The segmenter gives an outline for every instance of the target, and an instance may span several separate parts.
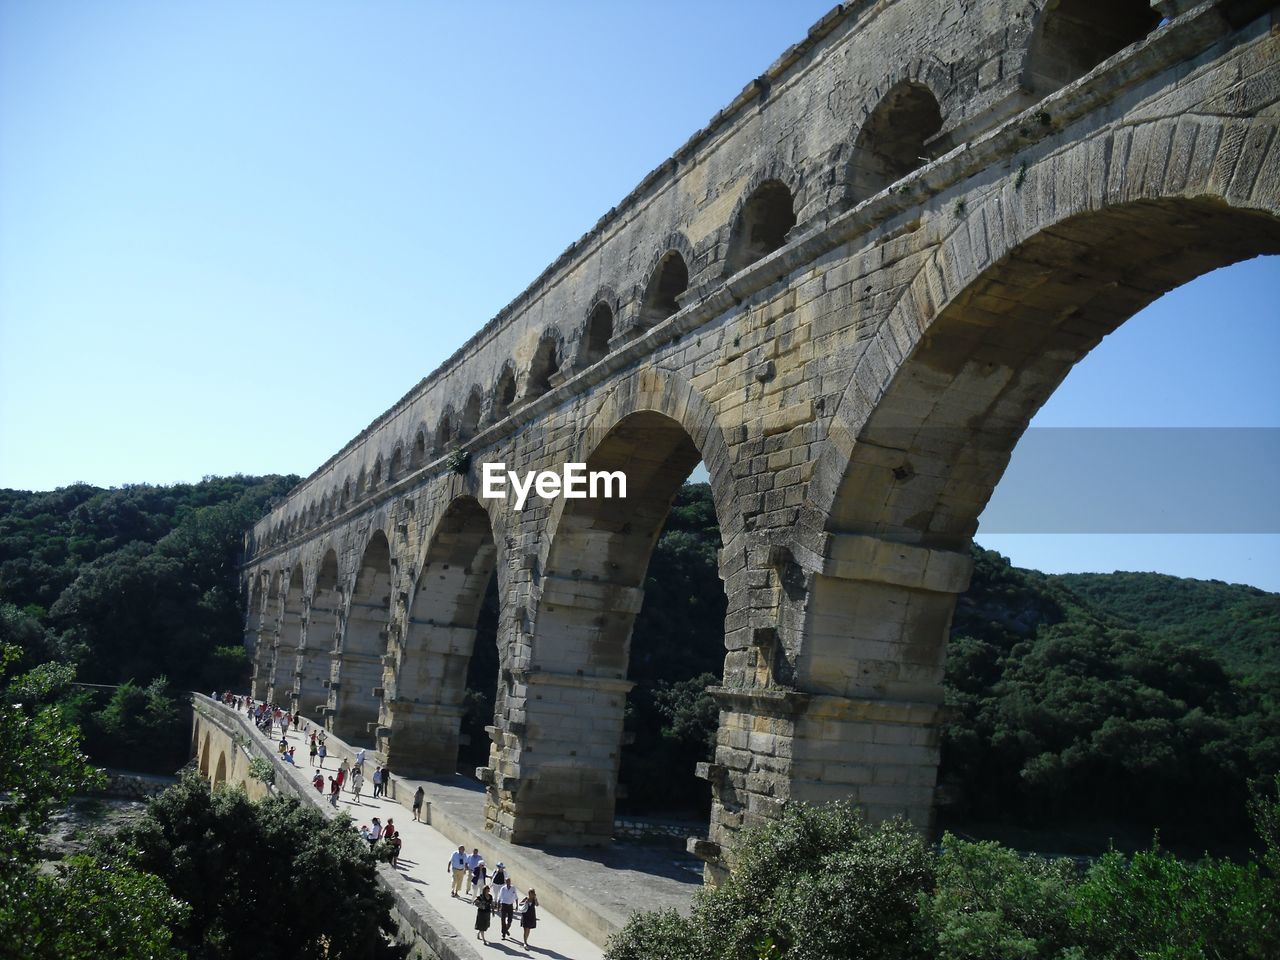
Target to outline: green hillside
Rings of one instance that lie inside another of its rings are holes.
[[[1154,632],[1177,642],[1201,644],[1214,650],[1227,666],[1247,674],[1262,668],[1280,669],[1280,596],[1246,585],[1180,578],[1158,573],[1117,572],[1109,574],[1067,574],[1047,577],[1088,602],[1096,611],[1135,628]]]

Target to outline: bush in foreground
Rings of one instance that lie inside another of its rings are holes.
[[[946,834],[938,851],[929,848],[915,830],[900,820],[868,827],[857,811],[844,804],[815,807],[789,804],[780,820],[746,833],[734,851],[735,870],[721,888],[698,893],[688,919],[670,911],[638,914],[608,943],[608,960],[802,960],[855,957],[861,960],[1273,960],[1280,955],[1280,884],[1275,824],[1280,824],[1280,777],[1275,794],[1256,800],[1252,812],[1267,846],[1258,863],[1237,864],[1208,858],[1192,864],[1156,848],[1129,858],[1112,852],[1085,869],[1070,861],[1024,856],[994,843],[969,843]]]

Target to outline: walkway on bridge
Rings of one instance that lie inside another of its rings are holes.
[[[555,960],[594,960],[603,956],[602,942],[636,910],[671,907],[687,914],[692,893],[701,887],[701,874],[691,869],[682,853],[632,845],[596,850],[520,847],[495,839],[483,831],[483,791],[460,776],[451,782],[410,780],[393,777],[394,799],[373,799],[371,777],[374,760],[371,751],[363,791],[358,803],[348,789],[343,790],[337,811],[347,813],[357,827],[377,816],[383,824],[392,817],[404,843],[398,873],[453,930],[441,932],[459,957],[519,956]],[[513,926],[512,940],[503,941],[496,916],[486,945],[475,939],[475,909],[467,898],[451,898],[451,877],[445,865],[460,844],[481,850],[491,873],[498,862],[504,862],[521,896],[531,886],[537,890],[540,903],[538,922],[527,949],[520,943],[521,931]],[[299,791],[319,799],[310,782],[317,769],[308,765],[308,732],[291,730],[288,736],[298,762],[296,768],[279,762],[280,775],[292,778]],[[329,733],[323,771],[327,779],[322,807],[327,815],[336,815],[327,800],[329,778],[343,758],[355,755],[347,745]],[[431,824],[414,822],[409,805],[420,781],[426,793]],[[278,732],[269,739],[278,744]]]

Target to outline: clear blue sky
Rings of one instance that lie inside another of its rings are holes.
[[[79,480],[105,485],[193,480],[208,474],[311,471],[448,355],[828,10],[832,1],[600,3],[77,2],[0,0],[0,486],[45,490]],[[1036,421],[1040,425],[1279,426],[1280,266],[1274,261],[1245,265],[1185,287],[1122,328],[1079,366]],[[1152,569],[1280,587],[1280,536],[1055,537],[1023,534],[979,538],[1023,563],[1047,569]]]

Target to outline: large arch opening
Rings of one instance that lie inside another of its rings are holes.
[[[680,423],[659,413],[646,411],[626,415],[604,438],[587,459],[588,472],[622,472],[626,478],[626,509],[602,495],[567,501],[555,529],[542,580],[528,674],[515,679],[526,687],[518,788],[507,798],[500,787],[491,787],[492,799],[520,809],[511,840],[522,842],[604,844],[612,838],[631,670],[651,653],[640,644],[633,650],[633,627],[644,602],[647,570],[675,498],[703,455]],[[715,677],[723,670],[723,606],[719,606],[719,623],[709,643]],[[490,768],[504,761],[495,745]],[[652,663],[637,673],[652,677]],[[708,797],[697,801],[704,813]]]
[[[206,779],[210,778],[210,759],[211,737],[206,730],[199,750],[198,767],[200,775]]]
[[[373,533],[363,553],[356,576],[342,642],[339,650],[333,654],[334,664],[330,686],[331,729],[340,738],[351,744],[373,746],[373,729],[378,721],[379,703],[373,691],[382,684],[382,655],[386,651],[391,605],[391,557],[389,544],[384,533],[379,529]]]
[[[339,574],[336,552],[331,549],[326,552],[319,568],[310,606],[304,645],[298,654],[294,709],[314,718],[322,712],[327,698],[324,692],[324,685],[331,675],[331,653],[335,646],[341,597],[339,589]]]
[[[466,689],[481,609],[488,591],[494,588],[497,550],[487,512],[475,498],[462,496],[451,503],[435,530],[423,562],[382,711],[383,740],[379,743],[394,769],[404,775],[451,776],[458,766],[461,722],[466,708]],[[496,664],[488,676],[479,680],[488,689],[497,681]],[[482,659],[493,665],[493,655]],[[493,723],[491,710],[485,724]],[[485,639],[493,646],[492,632]]]
[[[304,573],[301,564],[297,564],[290,575],[287,588],[283,598],[279,632],[276,642],[267,699],[276,704],[287,705],[291,700],[294,684],[297,657],[302,638],[305,608],[304,595]]]
[[[1103,61],[1149,34],[1159,24],[1160,16],[1147,0],[1124,0],[1103,4],[1090,0],[1048,0],[1041,12],[1028,49],[1022,84],[1030,92],[1041,98],[1081,77]]]
[[[739,212],[731,230],[725,266],[725,276],[731,276],[785,245],[787,235],[797,222],[791,191],[781,180],[767,180],[753,191]]]
[[[808,694],[878,701],[878,718],[870,729],[849,727],[842,736],[912,748],[883,754],[875,769],[851,769],[843,780],[796,781],[792,796],[817,802],[839,794],[860,801],[874,819],[904,813],[923,824],[931,819],[939,749],[940,706],[947,640],[957,596],[968,585],[971,540],[980,515],[1031,418],[1074,366],[1109,333],[1162,294],[1218,267],[1263,253],[1280,253],[1280,221],[1262,213],[1231,208],[1217,200],[1177,198],[1134,202],[1072,217],[1038,232],[972,280],[941,309],[905,361],[893,371],[872,414],[860,429],[829,516],[827,567],[813,581],[804,602],[804,647],[796,665],[797,685]],[[796,760],[808,762],[806,738],[814,723],[836,724],[832,718],[806,715],[797,732]]]
[[[267,698],[274,655],[273,644],[282,612],[280,606],[280,575],[278,571],[273,571],[269,579],[256,641],[252,679],[252,696],[260,701]]]
[[[226,785],[228,773],[228,766],[225,752],[220,752],[218,758],[212,781],[212,788],[216,790]]]
[[[875,195],[932,159],[933,149],[929,143],[942,127],[942,114],[937,100],[926,85],[910,81],[905,81],[893,87],[867,117],[855,141],[850,167],[851,187],[855,200],[859,201]]]

